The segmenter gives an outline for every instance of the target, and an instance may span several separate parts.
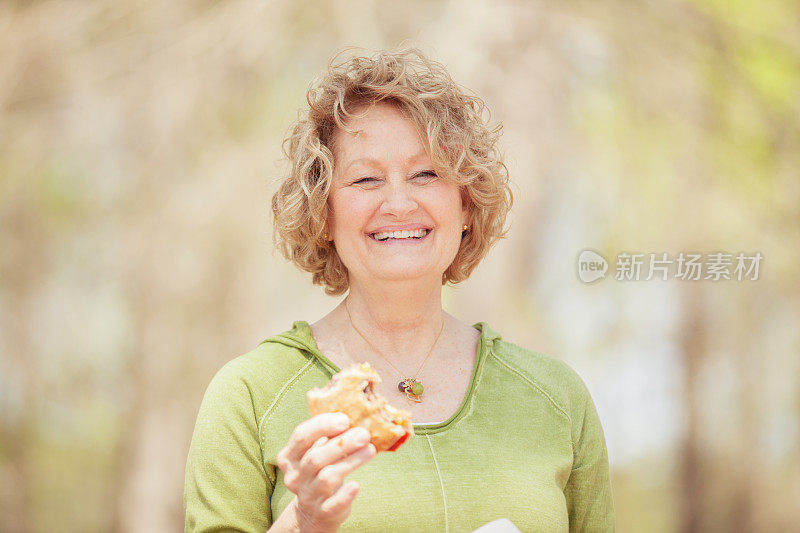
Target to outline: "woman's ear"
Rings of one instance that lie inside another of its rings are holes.
[[[327,241],[333,241],[334,225],[334,214],[328,203],[326,206],[324,213],[325,218],[325,222],[323,228],[323,238]]]
[[[462,228],[464,224],[469,227],[472,213],[473,205],[465,188],[463,186],[461,189],[462,213]]]

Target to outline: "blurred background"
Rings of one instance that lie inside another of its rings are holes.
[[[500,242],[468,281],[446,291],[446,309],[469,323],[486,320],[508,340],[566,361],[587,381],[605,428],[619,532],[737,532],[798,531],[800,517],[800,4],[790,0],[513,1],[398,1],[176,0],[7,1],[0,2],[0,531],[163,532],[182,530],[184,465],[197,411],[208,381],[223,364],[300,319],[315,321],[338,303],[273,251],[269,201],[284,170],[279,146],[304,99],[307,87],[341,46],[391,47],[406,40],[445,64],[457,81],[481,95],[505,130],[503,145],[515,185],[516,203],[507,240]],[[621,253],[762,253],[758,279],[700,280],[614,280],[615,257]],[[586,247],[597,251],[611,263],[606,279],[585,285],[576,274],[577,255]]]

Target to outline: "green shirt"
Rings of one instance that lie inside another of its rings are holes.
[[[483,321],[474,326],[481,331],[477,360],[465,398],[456,412],[443,423],[414,425],[416,435],[395,452],[383,452],[348,476],[361,487],[341,532],[380,532],[409,530],[417,532],[469,532],[491,520],[506,517],[524,532],[614,531],[614,516],[606,448],[602,429],[592,399],[581,378],[565,363],[505,341]],[[339,369],[318,350],[307,322],[296,321],[292,330],[263,341],[255,350],[229,361],[213,378],[202,401],[187,460],[184,500],[187,532],[234,531],[264,532],[295,496],[284,486],[282,472],[276,466],[276,456],[298,423],[310,417],[305,396],[309,389],[324,385]]]

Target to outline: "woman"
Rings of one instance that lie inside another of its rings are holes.
[[[309,108],[287,139],[287,155],[293,166],[272,201],[278,242],[284,254],[333,295],[348,294],[336,308],[312,325],[299,320],[291,330],[262,342],[256,349],[227,363],[212,380],[202,403],[188,459],[185,498],[187,531],[431,531],[471,531],[496,518],[507,518],[523,531],[613,531],[613,513],[606,450],[600,423],[588,391],[576,373],[561,362],[507,342],[483,321],[471,327],[441,309],[442,284],[465,280],[501,234],[511,201],[506,169],[495,148],[500,129],[490,130],[482,118],[483,104],[456,85],[442,66],[411,50],[358,57],[334,66],[308,93]],[[377,389],[392,405],[412,411],[416,435],[395,452],[376,455],[365,429],[349,428],[344,414],[324,414],[309,418],[305,392],[325,384],[338,369],[366,360],[384,379]]]

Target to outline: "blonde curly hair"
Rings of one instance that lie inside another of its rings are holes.
[[[340,295],[349,288],[348,272],[337,253],[334,243],[325,239],[329,191],[333,176],[333,156],[331,142],[336,127],[351,132],[345,123],[355,109],[381,102],[396,104],[419,131],[435,169],[439,175],[460,187],[469,212],[468,230],[463,232],[460,247],[452,263],[443,274],[442,283],[457,283],[466,279],[497,240],[506,235],[505,220],[513,202],[508,170],[496,145],[501,133],[501,126],[490,128],[483,116],[486,109],[482,100],[469,94],[454,82],[444,67],[413,47],[394,51],[380,51],[370,57],[360,56],[337,62],[341,52],[332,59],[325,74],[311,85],[307,93],[308,108],[300,115],[283,144],[283,150],[292,167],[272,199],[275,244],[284,256],[301,269],[312,273],[314,284],[323,285],[328,295]]]

